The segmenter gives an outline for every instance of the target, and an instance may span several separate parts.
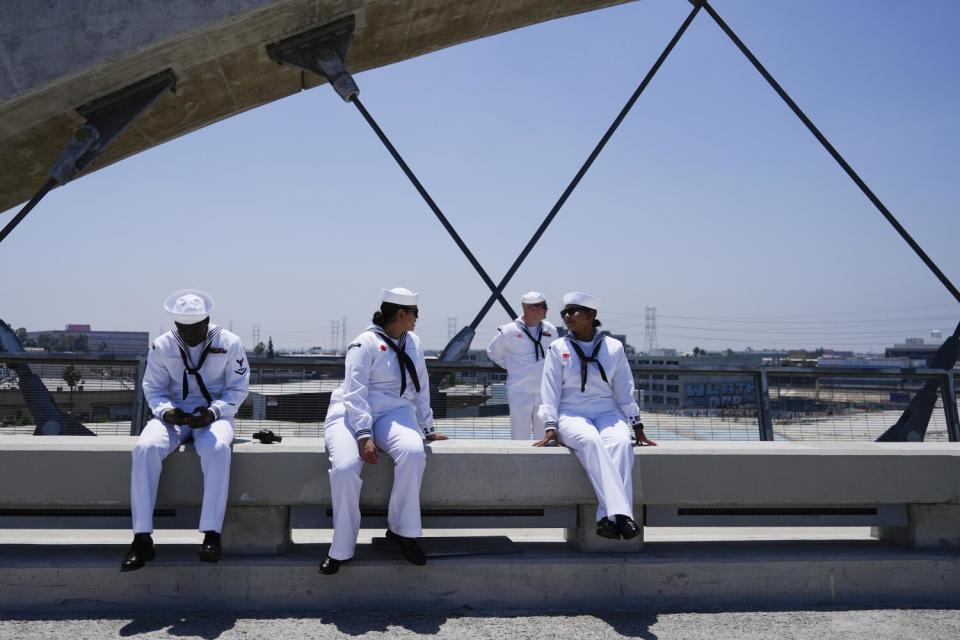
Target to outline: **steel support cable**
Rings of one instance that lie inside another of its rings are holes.
[[[713,19],[789,107],[867,197],[947,289],[959,303],[960,301],[960,292],[919,245],[833,146],[740,39],[716,12],[707,0],[702,0],[702,6]]]
[[[653,65],[602,137],[554,205],[541,224],[495,289],[494,296],[501,296],[502,292],[580,182],[658,71],[700,10],[702,3],[696,0],[693,8]],[[475,329],[489,310],[496,298],[492,295],[484,305],[470,326]]]
[[[498,299],[511,318],[517,317],[517,315],[502,294],[502,290],[498,289],[496,285],[480,264],[435,202],[377,123],[361,102],[358,95],[353,95],[350,100],[355,106],[397,163],[418,192],[477,272],[493,293],[493,301]]]
[[[4,240],[30,212],[58,183],[54,178],[49,178],[45,184],[15,216],[4,227],[0,232],[0,243]]]

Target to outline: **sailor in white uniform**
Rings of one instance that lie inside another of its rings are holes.
[[[633,376],[621,342],[600,332],[597,316],[598,300],[587,294],[574,292],[564,295],[561,316],[569,332],[565,338],[554,341],[548,349],[542,379],[539,415],[546,425],[546,436],[534,445],[543,446],[556,439],[574,451],[586,472],[598,498],[597,535],[613,539],[630,539],[640,534],[640,528],[633,519],[632,471],[634,456],[628,425],[634,426],[639,444],[656,445],[644,435],[638,406],[635,400]]]
[[[164,458],[191,438],[200,457],[204,485],[199,530],[205,534],[199,555],[201,560],[215,562],[221,557],[221,534],[228,492],[234,417],[248,393],[249,369],[245,351],[238,336],[208,321],[215,302],[209,295],[199,290],[187,289],[170,295],[163,306],[175,322],[175,329],[160,336],[151,344],[142,386],[145,398],[154,417],[143,429],[132,453],[131,494],[134,540],[121,565],[122,572],[138,569],[156,556],[151,536],[158,485]]]
[[[327,557],[320,566],[321,573],[331,575],[337,572],[341,564],[353,557],[361,519],[360,510],[361,472],[364,463],[378,464],[380,449],[394,460],[394,481],[389,501],[387,539],[398,544],[407,560],[417,565],[425,564],[426,558],[415,539],[421,535],[420,490],[426,459],[423,440],[445,440],[447,436],[435,431],[429,393],[429,381],[420,339],[413,331],[417,320],[419,295],[404,288],[382,290],[380,310],[374,314],[373,323],[350,344],[346,353],[344,382],[332,395],[324,427],[325,444],[330,464],[329,473],[333,507],[334,535]]]
[[[533,439],[538,440],[544,437],[544,425],[537,415],[537,408],[539,404],[541,378],[546,354],[545,347],[551,343],[557,335],[556,327],[546,320],[547,304],[542,292],[530,291],[522,297],[523,315],[514,321],[498,328],[497,333],[486,349],[491,360],[507,371],[507,387],[512,439],[529,440],[533,430]]]

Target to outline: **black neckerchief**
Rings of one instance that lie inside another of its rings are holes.
[[[525,324],[522,320],[516,322],[523,332],[534,344],[535,360],[538,361],[540,357],[546,357],[544,349],[541,342],[543,331],[543,324],[539,322],[537,336],[535,339],[528,331]]]
[[[408,371],[416,390],[419,394],[421,388],[415,365],[411,357],[406,353],[405,348],[407,333],[403,334],[399,341],[399,346],[383,331],[374,329],[373,332],[381,338],[396,354],[399,361],[401,376],[401,381],[400,396],[404,394],[407,383],[406,378]]]
[[[581,377],[581,392],[585,391],[585,387],[588,374],[588,364],[592,362],[597,364],[603,382],[608,382],[605,371],[601,363],[596,357],[603,343],[603,336],[598,332],[591,355],[587,357],[571,333],[566,336],[570,344],[577,354],[580,361]]]
[[[184,367],[184,371],[182,379],[182,399],[186,400],[189,394],[188,375],[194,376],[200,391],[209,406],[212,402],[212,397],[205,385],[204,381],[200,374],[200,370],[203,366],[207,356],[210,351],[213,339],[220,333],[221,328],[216,326],[209,331],[207,336],[201,344],[203,346],[199,359],[198,364],[194,367],[189,356],[189,348],[175,329],[173,332],[179,346],[179,351]]]

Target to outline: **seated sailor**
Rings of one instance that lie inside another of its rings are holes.
[[[361,472],[364,463],[378,464],[380,449],[394,460],[394,481],[389,501],[387,539],[398,544],[407,560],[416,565],[425,565],[426,558],[415,539],[421,535],[420,490],[426,462],[423,440],[443,440],[447,437],[435,430],[429,394],[429,381],[420,339],[413,331],[418,317],[418,295],[404,288],[382,290],[380,310],[373,315],[373,323],[350,344],[346,352],[344,381],[332,395],[324,427],[325,445],[329,456],[334,532],[328,555],[319,570],[328,575],[336,573],[342,564],[353,557],[361,520],[360,508]]]
[[[143,429],[132,452],[131,497],[134,540],[121,565],[122,572],[141,568],[156,555],[151,535],[158,486],[164,458],[191,438],[200,457],[204,485],[199,530],[205,534],[199,555],[202,561],[215,562],[221,557],[221,534],[228,492],[234,417],[248,393],[249,369],[245,351],[238,336],[210,322],[209,315],[215,303],[206,292],[188,289],[170,295],[163,306],[174,321],[175,329],[162,334],[151,344],[142,386],[145,398],[154,417]]]
[[[546,435],[533,446],[543,446],[555,440],[572,449],[584,468],[598,498],[597,535],[613,539],[631,539],[642,533],[633,518],[632,470],[634,457],[628,424],[634,426],[639,444],[655,445],[643,434],[632,373],[621,342],[598,331],[600,323],[597,319],[598,300],[588,294],[573,292],[565,295],[560,314],[569,332],[566,336],[551,343],[546,356],[541,385],[540,417],[545,423]]]

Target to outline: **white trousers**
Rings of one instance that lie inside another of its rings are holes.
[[[629,429],[626,422],[618,412],[610,412],[591,418],[561,414],[558,420],[558,429],[560,442],[574,451],[585,470],[597,496],[599,505],[596,517],[598,521],[605,517],[620,514],[633,517],[632,471],[634,456]]]
[[[516,440],[530,440],[532,431],[534,440],[543,439],[545,430],[544,425],[537,415],[540,397],[539,392],[526,392],[508,389],[508,399],[512,438]]]
[[[419,537],[421,533],[420,492],[426,460],[422,434],[412,408],[401,407],[376,418],[373,423],[373,438],[377,447],[394,460],[394,480],[388,506],[388,528],[403,537]],[[346,560],[353,557],[361,519],[360,509],[361,473],[364,463],[359,454],[358,444],[352,432],[346,425],[341,411],[325,423],[324,438],[330,464],[329,472],[332,498],[334,533],[329,556],[337,560]]]
[[[170,425],[158,419],[152,419],[145,426],[132,452],[131,493],[132,520],[134,533],[151,533],[153,529],[153,516],[163,460],[172,452],[192,437],[196,451],[200,458],[204,485],[199,530],[221,532],[228,494],[233,434],[233,419],[222,419],[214,421],[210,426],[198,429],[182,426]]]

